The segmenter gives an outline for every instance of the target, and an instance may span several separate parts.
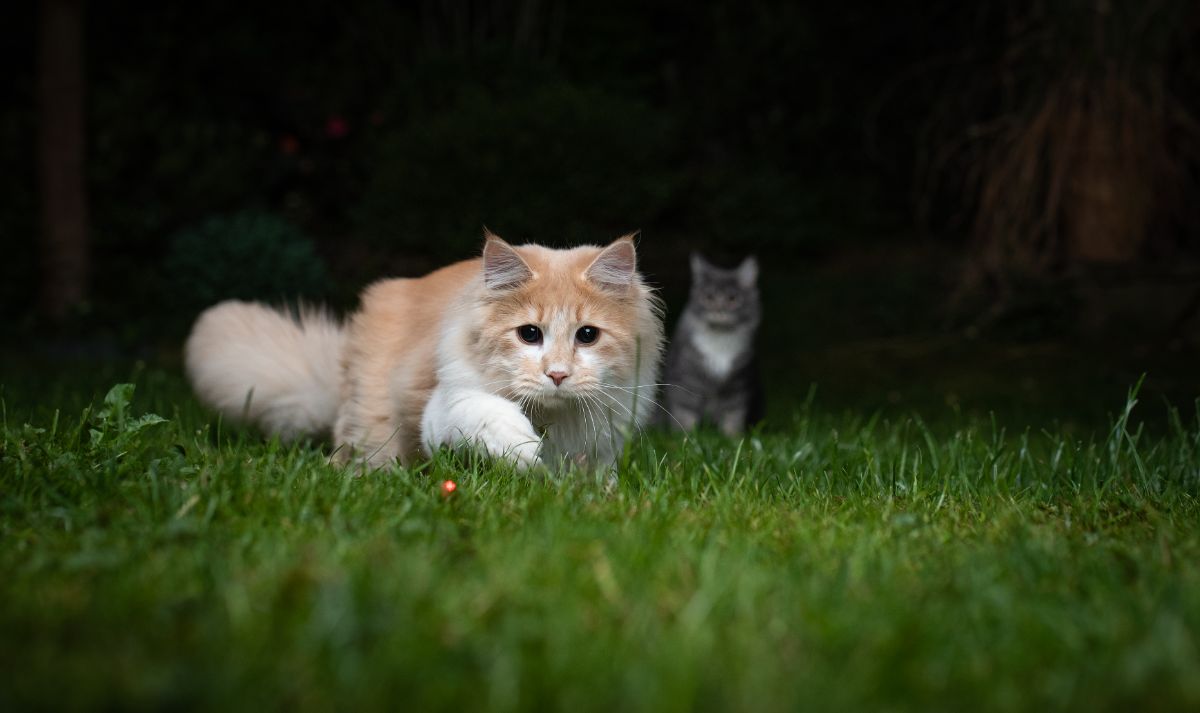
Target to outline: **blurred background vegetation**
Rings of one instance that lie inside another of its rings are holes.
[[[845,387],[892,395],[895,384],[955,371],[965,345],[990,338],[969,370],[988,379],[1039,353],[1067,370],[1085,357],[1087,377],[1124,386],[1141,370],[1173,375],[1163,390],[1195,396],[1191,367],[1200,331],[1200,10],[1185,0],[1025,0],[973,3],[933,0],[920,6],[736,1],[567,3],[560,0],[445,0],[420,2],[169,3],[46,0],[7,7],[0,28],[5,104],[0,119],[0,208],[0,308],[10,345],[55,344],[73,353],[171,354],[199,307],[223,296],[323,299],[348,310],[366,280],[419,273],[477,251],[483,224],[514,241],[597,242],[640,228],[644,266],[676,310],[686,287],[686,252],[696,248],[730,261],[752,251],[763,257],[768,366],[799,381],[850,368]],[[72,90],[79,94],[81,202],[52,178],[70,172]],[[65,244],[84,257],[60,261]]]

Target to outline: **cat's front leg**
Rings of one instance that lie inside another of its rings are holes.
[[[695,431],[701,420],[699,412],[688,407],[681,406],[668,412],[667,416],[678,430],[689,433]]]
[[[737,407],[726,410],[719,418],[719,427],[723,435],[730,437],[736,437],[742,434],[745,429],[747,411],[745,407]]]
[[[478,390],[437,387],[433,392],[425,408],[422,420],[422,444],[431,452],[444,444],[455,447],[465,444],[481,448],[491,456],[508,459],[523,467],[531,467],[540,463],[539,457],[540,439],[529,420],[516,404],[499,396]]]

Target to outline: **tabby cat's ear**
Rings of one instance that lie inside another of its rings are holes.
[[[511,245],[485,228],[485,243],[483,251],[483,271],[486,288],[500,290],[515,288],[532,278],[533,274],[526,262]]]
[[[743,288],[751,288],[756,284],[758,275],[758,264],[755,256],[751,255],[742,262],[737,269],[737,274],[739,285]]]
[[[698,279],[704,274],[707,263],[701,254],[694,251],[690,253],[690,266],[693,278]]]
[[[621,291],[628,289],[633,283],[636,270],[636,254],[632,234],[618,239],[602,250],[585,271],[585,278],[603,289]]]

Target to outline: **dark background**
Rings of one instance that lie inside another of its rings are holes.
[[[762,344],[776,423],[816,384],[821,398],[845,407],[1014,411],[1032,421],[1098,415],[1119,405],[1126,388],[1146,371],[1148,393],[1186,405],[1195,395],[1200,296],[1200,11],[1195,3],[1170,0],[877,3],[456,1],[411,3],[89,2],[10,3],[0,24],[3,106],[0,116],[0,303],[9,367],[140,358],[173,364],[190,321],[203,306],[226,297],[323,300],[349,310],[361,285],[382,276],[418,274],[478,251],[483,224],[513,242],[598,243],[640,229],[642,264],[677,314],[687,287],[687,252],[696,248],[723,262],[758,254],[767,309]]]

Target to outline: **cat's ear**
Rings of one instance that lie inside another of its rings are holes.
[[[705,270],[706,262],[702,256],[697,252],[690,252],[690,266],[693,278],[698,280]]]
[[[501,290],[515,288],[534,276],[527,263],[511,245],[489,230],[485,228],[485,243],[483,251],[483,271],[485,284],[488,289]]]
[[[602,250],[585,271],[585,278],[603,289],[622,291],[628,289],[633,283],[636,270],[636,253],[632,235],[627,235],[615,241]]]
[[[758,275],[758,264],[755,256],[752,255],[744,259],[737,269],[737,276],[740,287],[747,289],[752,287],[756,284]]]

